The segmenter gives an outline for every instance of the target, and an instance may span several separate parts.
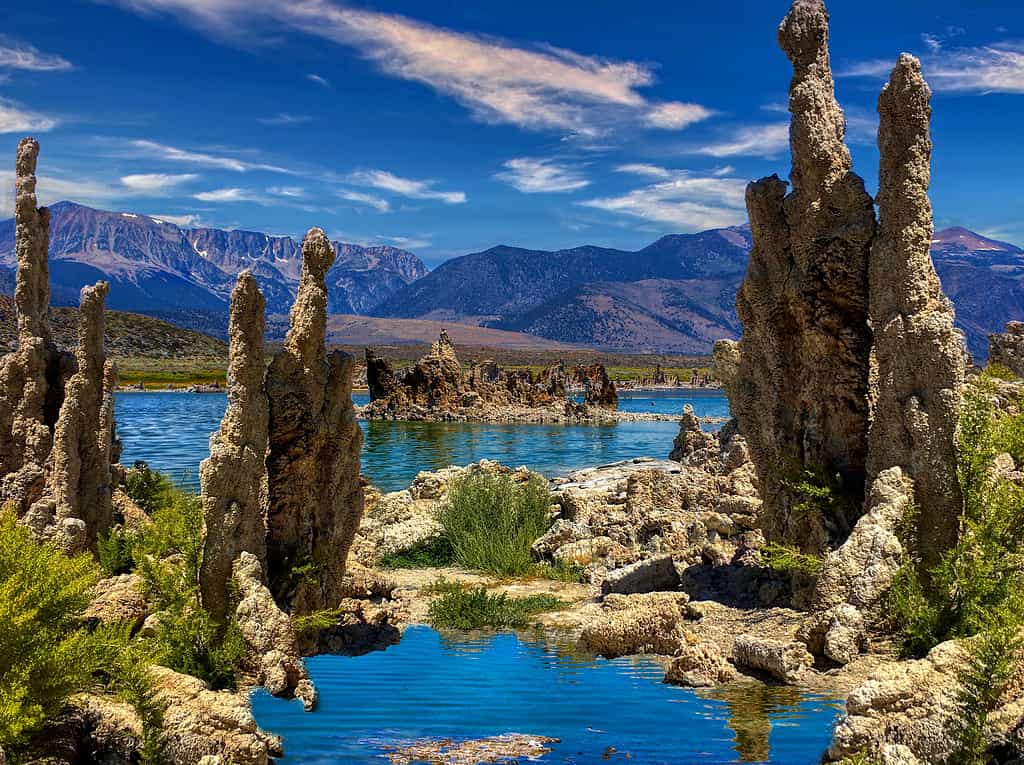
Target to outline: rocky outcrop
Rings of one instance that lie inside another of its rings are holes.
[[[918,512],[916,551],[924,570],[931,568],[955,541],[964,504],[957,476],[956,433],[960,395],[967,358],[961,334],[954,327],[954,307],[944,295],[929,254],[933,235],[932,210],[928,195],[931,153],[930,124],[930,90],[922,75],[919,61],[906,53],[900,57],[878,101],[880,166],[878,195],[879,225],[871,250],[869,271],[870,309],[877,377],[873,417],[869,437],[869,481],[887,468],[900,466],[913,483]]]
[[[736,669],[728,662],[717,643],[708,640],[687,643],[673,660],[666,671],[665,682],[686,687],[712,687],[735,680],[738,676]]]
[[[988,345],[989,349],[988,359],[990,364],[1000,365],[1008,369],[1019,378],[1024,378],[1024,322],[1007,322],[1005,333],[989,335]]]
[[[643,653],[673,655],[686,644],[685,622],[689,618],[688,597],[685,593],[658,593],[632,595],[609,595],[604,599],[601,612],[582,629],[578,642],[581,649],[609,658],[626,655]]]
[[[449,336],[442,330],[440,337],[427,354],[401,375],[396,374],[389,362],[366,349],[367,382],[372,402],[361,410],[366,417],[384,419],[510,421],[537,418],[547,421],[560,421],[568,418],[587,419],[592,416],[586,407],[574,414],[567,414],[567,387],[570,377],[562,364],[556,364],[535,374],[529,369],[504,370],[494,361],[484,360],[464,373]],[[598,382],[587,387],[589,399],[608,401],[610,396],[614,397],[614,386],[600,365],[590,372]],[[602,374],[606,387],[601,386]]]
[[[960,747],[965,711],[962,678],[968,663],[970,640],[947,641],[934,647],[924,659],[887,665],[855,688],[846,699],[846,715],[836,727],[825,760],[832,763],[865,753],[876,761],[893,765],[911,765],[952,762]],[[1024,748],[1024,672],[1018,656],[1017,669],[988,715],[982,732],[983,740],[990,748],[1002,751],[1004,756],[997,761],[1013,761]]]
[[[221,758],[213,761],[238,765],[268,765],[270,758],[283,755],[279,739],[260,730],[252,715],[248,696],[227,691],[211,691],[202,680],[154,665],[149,671],[156,701],[164,709],[162,729],[165,757],[172,762],[197,765],[206,758]]]
[[[720,448],[716,434],[703,431],[700,421],[695,414],[693,408],[690,404],[685,404],[683,411],[679,432],[674,440],[672,450],[667,458],[671,460],[688,464],[692,461],[699,464],[704,463],[713,458],[714,454]]]
[[[53,540],[70,553],[95,548],[98,537],[108,531],[113,521],[112,495],[117,477],[112,465],[119,459],[119,447],[114,435],[113,392],[117,382],[116,368],[105,359],[103,303],[109,287],[102,282],[82,290],[76,359],[57,352],[52,339],[47,315],[49,298],[48,265],[49,214],[45,208],[36,208],[35,175],[39,146],[34,139],[23,139],[19,145],[16,167],[16,245],[18,268],[15,299],[18,317],[18,349],[0,360],[0,504],[12,503],[22,522],[39,537]]]
[[[779,29],[779,42],[794,67],[790,89],[792,189],[787,195],[785,183],[775,176],[752,183],[746,192],[753,242],[747,273],[737,297],[737,310],[744,329],[734,374],[718,367],[716,373],[725,383],[732,411],[747,439],[760,478],[765,505],[761,520],[767,537],[819,552],[845,537],[855,517],[793,517],[793,499],[785,488],[786,481],[804,468],[840,475],[854,498],[863,492],[869,408],[867,400],[871,335],[868,323],[868,257],[875,226],[873,205],[861,178],[851,172],[851,156],[843,141],[846,120],[835,98],[828,46],[828,16],[821,0],[796,0]],[[716,361],[727,353],[716,345]]]
[[[803,643],[796,641],[787,642],[745,634],[736,638],[733,650],[733,657],[736,665],[751,671],[769,676],[782,682],[790,684],[798,682],[812,663],[812,658]]]
[[[347,555],[362,516],[364,498],[360,475],[361,436],[351,399],[353,357],[340,351],[326,353],[325,340],[327,309],[326,273],[334,260],[334,252],[324,232],[314,228],[307,235],[302,246],[303,262],[298,294],[290,316],[290,326],[282,350],[274,356],[266,375],[266,388],[269,400],[269,434],[266,464],[269,478],[268,502],[267,575],[276,601],[292,613],[309,613],[338,604]]]
[[[242,552],[252,553],[261,568],[266,565],[268,481],[265,462],[267,454],[269,412],[264,383],[266,368],[263,343],[265,302],[253,275],[246,270],[239,275],[232,294],[229,329],[228,404],[219,429],[210,439],[210,456],[200,464],[200,485],[206,532],[200,580],[204,607],[219,619],[229,613],[229,587],[233,566]]]
[[[874,477],[897,465],[915,480],[916,498],[922,509],[920,552],[927,565],[954,539],[961,503],[953,456],[957,403],[965,356],[949,302],[943,296],[928,255],[932,226],[927,194],[930,154],[928,90],[915,58],[902,56],[880,100],[880,223],[876,226],[872,200],[851,168],[851,156],[843,141],[846,120],[835,98],[828,49],[828,15],[822,0],[795,0],[779,29],[779,41],[795,70],[790,89],[792,190],[775,176],[750,184],[746,196],[754,243],[746,276],[736,299],[744,337],[738,344],[724,341],[715,345],[715,367],[756,464],[764,499],[763,528],[767,538],[819,555],[842,543],[861,514],[862,501]],[[794,487],[808,473],[837,481],[844,501],[809,508]]]
[[[100,580],[94,588],[91,602],[82,615],[83,620],[105,623],[131,623],[135,629],[140,628],[149,614],[149,605],[146,601],[143,578],[137,574],[124,574]]]
[[[251,553],[243,550],[235,561],[232,580],[238,600],[234,616],[248,647],[249,669],[256,682],[273,695],[300,699],[308,712],[316,706],[317,694],[302,660],[292,620],[280,610],[263,581],[263,573],[259,560]]]
[[[18,349],[0,359],[0,504],[13,503],[21,516],[42,496],[46,482],[45,467],[52,447],[53,431],[62,399],[64,385],[73,368],[73,362],[58,353],[52,341],[47,314],[49,298],[48,256],[49,214],[46,208],[36,208],[35,179],[39,143],[27,137],[19,143],[16,164],[16,200],[15,204],[17,272],[15,295],[18,329]]]
[[[618,397],[615,385],[608,375],[605,368],[601,363],[591,365],[578,365],[572,370],[571,381],[575,384],[582,386],[586,404],[609,409],[616,409],[618,405]]]
[[[58,543],[70,553],[96,548],[97,539],[108,532],[113,522],[112,492],[114,487],[114,475],[111,465],[119,459],[119,448],[114,435],[113,395],[117,382],[116,367],[104,357],[104,301],[109,289],[105,281],[94,286],[82,288],[78,347],[76,353],[77,370],[67,382],[54,432],[47,497],[34,505],[30,511],[33,527],[39,524],[43,513],[52,517]],[[81,532],[68,532],[78,526]]]

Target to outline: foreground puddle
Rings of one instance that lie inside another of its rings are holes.
[[[790,765],[817,762],[841,708],[838,700],[793,690],[745,684],[713,691],[696,691],[662,685],[663,669],[652,660],[627,658],[610,661],[584,657],[555,642],[506,633],[479,635],[442,635],[427,627],[412,627],[399,644],[384,651],[358,657],[319,656],[308,661],[322,700],[316,713],[303,713],[301,705],[257,694],[252,703],[259,724],[284,738],[285,763],[340,763],[385,765],[390,762],[447,762],[443,753],[481,751],[479,762],[600,763],[663,764],[765,762]],[[487,740],[525,743],[519,759],[486,759]],[[430,759],[394,759],[395,752]],[[530,741],[544,745],[530,750]]]

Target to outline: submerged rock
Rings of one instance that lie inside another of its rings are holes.
[[[798,641],[787,642],[745,634],[736,638],[733,650],[733,657],[737,666],[767,675],[788,684],[799,682],[805,671],[812,665],[813,661],[804,644]]]
[[[267,372],[266,387],[269,400],[269,448],[266,463],[269,481],[267,556],[267,575],[276,600],[293,613],[309,613],[338,605],[347,556],[361,519],[364,501],[360,472],[361,435],[351,399],[353,358],[340,350],[327,354],[325,344],[327,308],[326,273],[336,256],[324,232],[314,228],[304,238],[300,283],[283,348],[274,357]]]
[[[452,739],[430,740],[388,749],[387,757],[393,765],[409,765],[420,762],[429,762],[435,765],[481,765],[485,763],[515,763],[524,758],[531,760],[538,758],[552,751],[548,744],[559,743],[557,738],[519,734],[507,734],[488,738],[457,742]]]

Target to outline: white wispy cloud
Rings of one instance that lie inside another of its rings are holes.
[[[305,188],[294,186],[272,186],[267,189],[267,193],[273,196],[291,198],[301,198],[305,196]]]
[[[255,201],[255,195],[245,189],[237,188],[222,188],[196,193],[193,198],[201,201],[222,203],[245,202]]]
[[[590,185],[590,181],[584,177],[580,169],[563,164],[551,159],[539,158],[515,158],[502,163],[506,169],[495,174],[495,178],[511,185],[519,191],[525,193],[547,193],[568,192],[580,189]]]
[[[580,202],[582,206],[625,215],[644,220],[669,225],[680,231],[694,231],[739,224],[747,218],[744,199],[746,182],[740,179],[698,175],[682,170],[667,171],[669,179],[633,190],[621,195],[591,199]]]
[[[717,142],[706,144],[695,148],[692,153],[719,158],[742,156],[774,157],[784,151],[789,146],[789,123],[774,123],[765,125],[745,126],[736,129],[732,134]]]
[[[307,115],[294,114],[282,112],[272,116],[257,118],[257,121],[264,125],[275,126],[287,126],[307,123],[313,120],[313,116]]]
[[[120,180],[122,184],[131,190],[156,194],[162,192],[169,192],[175,187],[194,181],[200,177],[196,174],[177,174],[148,173],[144,174],[133,174],[122,176]]]
[[[670,130],[678,130],[709,118],[715,113],[711,110],[698,104],[675,102],[665,102],[655,106],[646,113],[645,118],[646,125],[656,128]]]
[[[17,133],[46,132],[58,126],[59,122],[57,118],[33,111],[10,99],[0,98],[0,134],[7,133]]]
[[[526,45],[443,28],[403,16],[355,8],[325,0],[286,2],[282,0],[109,0],[136,12],[171,13],[210,33],[240,37],[248,27],[269,23],[281,25],[355,49],[387,75],[423,84],[460,102],[482,121],[512,124],[529,129],[555,129],[597,136],[611,124],[640,123],[652,128],[677,129],[709,116],[712,112],[699,104],[652,101],[639,91],[655,82],[652,66],[644,63],[589,56],[543,44]],[[309,74],[310,79],[329,85],[321,76]]]
[[[378,212],[385,213],[390,212],[391,208],[390,204],[387,200],[375,195],[344,189],[340,189],[337,193],[339,197],[345,200],[369,206],[375,208]]]
[[[656,165],[645,163],[627,163],[614,167],[615,172],[630,174],[654,178],[670,178],[671,172],[665,168]]]
[[[357,171],[347,176],[348,182],[358,185],[366,186],[394,193],[399,195],[417,199],[438,200],[448,204],[461,204],[467,201],[466,193],[459,191],[442,191],[432,188],[438,183],[434,180],[418,180],[405,178],[383,170],[374,169]]]
[[[921,57],[924,76],[934,91],[959,93],[995,93],[1024,94],[1024,42],[1014,41],[1001,42],[979,47],[946,48],[938,37],[926,34],[923,39],[926,50]],[[839,71],[838,76],[884,79],[888,77],[895,63],[891,60],[872,60],[858,63]]]
[[[332,87],[331,82],[326,78],[320,75],[313,73],[308,73],[306,76],[309,80],[321,86],[328,88]]]
[[[139,155],[166,161],[212,167],[237,172],[262,171],[293,175],[298,173],[286,168],[271,164],[252,162],[233,157],[183,149],[148,140],[138,139],[130,142],[130,146]]]
[[[58,55],[43,53],[33,46],[5,35],[0,34],[0,68],[40,72],[67,71],[74,68],[71,62]]]

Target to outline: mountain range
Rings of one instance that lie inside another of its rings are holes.
[[[77,305],[80,287],[104,278],[112,284],[107,303],[111,309],[138,312],[165,318],[179,324],[224,334],[229,296],[238,272],[247,268],[253,271],[267,300],[268,314],[289,312],[297,287],[301,266],[301,245],[291,238],[246,231],[180,227],[157,218],[129,213],[100,211],[67,201],[51,205],[50,270],[53,305]],[[333,313],[367,313],[398,289],[428,273],[424,264],[410,252],[387,246],[366,247],[334,241],[338,259],[327,274],[329,310]],[[0,290],[10,292],[16,261],[14,250],[15,228],[13,218],[0,222]]]
[[[413,253],[391,247],[334,243],[339,255],[328,276],[329,310],[333,314],[467,324],[604,350],[661,353],[708,353],[715,338],[739,336],[740,328],[734,309],[735,294],[745,272],[751,240],[748,226],[665,236],[637,252],[592,246],[550,251],[501,246],[451,259],[430,272]],[[301,264],[300,245],[293,239],[254,232],[182,227],[148,216],[95,210],[66,201],[51,206],[51,279],[54,305],[77,305],[79,287],[103,277],[112,283],[108,306],[158,316],[179,325],[225,335],[227,300],[237,272],[252,268],[267,298],[268,314],[286,315],[294,296]],[[1001,331],[1007,320],[1024,320],[1024,249],[957,227],[936,232],[932,248],[933,261],[975,358],[985,359],[988,333]],[[0,293],[14,289],[14,223],[0,221]],[[285,324],[272,318],[267,329],[272,338]],[[367,318],[361,331],[374,333]]]

